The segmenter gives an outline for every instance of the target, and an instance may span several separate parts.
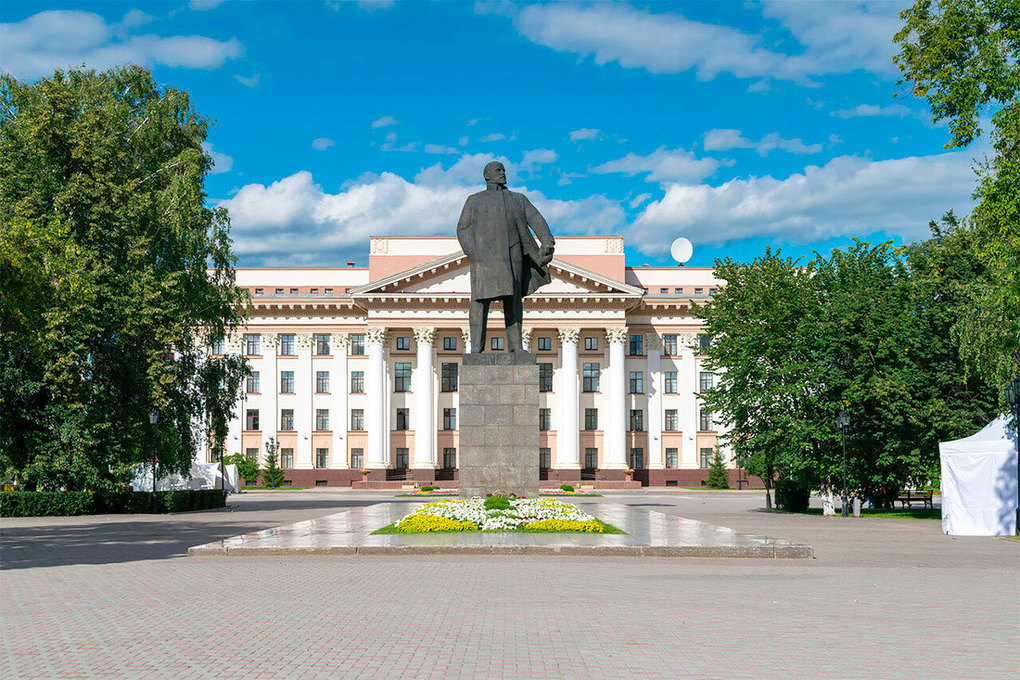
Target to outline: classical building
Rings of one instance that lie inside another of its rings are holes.
[[[348,485],[362,481],[367,468],[369,480],[455,481],[458,455],[458,379],[461,354],[470,350],[466,316],[470,293],[468,261],[453,237],[371,238],[368,267],[324,268],[238,268],[237,283],[251,292],[254,311],[244,331],[212,346],[213,353],[235,352],[247,355],[254,370],[228,430],[227,452],[262,458],[268,439],[276,439],[288,483],[295,485]],[[540,382],[539,451],[542,478],[550,481],[621,480],[628,476],[649,485],[698,485],[717,446],[729,461],[711,413],[701,407],[697,394],[712,384],[714,376],[703,367],[701,350],[708,341],[695,309],[721,285],[710,268],[627,266],[622,236],[558,237],[551,282],[526,300],[524,342],[538,357]],[[502,316],[494,304],[486,351],[503,352]]]

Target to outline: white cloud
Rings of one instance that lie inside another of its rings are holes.
[[[124,16],[121,21],[121,25],[126,29],[131,29],[153,21],[154,17],[138,9],[130,9]]]
[[[102,69],[132,63],[147,65],[209,69],[221,67],[226,60],[236,58],[242,53],[242,45],[235,39],[221,41],[198,35],[162,37],[150,34],[115,38],[114,32],[99,15],[90,12],[57,10],[40,12],[16,23],[0,23],[0,62],[5,70],[20,78],[29,80],[52,74],[55,69],[85,65],[90,68]]]
[[[767,92],[771,91],[772,88],[771,83],[768,79],[762,79],[749,84],[746,90],[748,93]]]
[[[571,142],[577,142],[583,140],[593,139],[598,137],[602,134],[600,129],[584,128],[579,128],[581,129],[571,131],[569,135]]]
[[[256,73],[251,76],[247,77],[239,75],[235,75],[234,77],[237,81],[246,86],[250,88],[253,88],[258,86],[260,82],[261,74]]]
[[[913,111],[905,105],[899,104],[895,104],[883,107],[875,105],[865,104],[861,104],[851,109],[844,109],[833,111],[829,114],[844,119],[856,117],[905,117],[913,115]]]
[[[742,78],[775,78],[811,84],[811,76],[852,71],[863,68],[880,73],[891,73],[891,38],[899,27],[896,14],[906,0],[895,3],[769,2],[764,6],[765,17],[776,19],[796,37],[802,48],[791,53],[776,52],[763,46],[761,37],[723,25],[692,21],[676,13],[643,11],[619,4],[556,4],[527,6],[517,14],[516,25],[520,33],[531,41],[557,50],[592,56],[597,64],[615,62],[625,68],[641,68],[653,73],[677,73],[694,70],[700,79],[710,79],[723,72]],[[756,90],[767,87],[759,83]]]
[[[190,0],[189,5],[190,10],[203,11],[214,9],[224,2],[224,0]]]
[[[466,146],[469,142],[469,137],[467,136],[461,136],[458,140],[458,145],[461,146]]]
[[[487,154],[464,155],[446,169],[439,163],[421,170],[411,182],[393,173],[367,174],[331,193],[315,183],[311,173],[302,171],[268,184],[247,184],[232,197],[218,203],[230,212],[235,251],[245,260],[277,264],[333,264],[344,259],[346,253],[364,248],[370,235],[453,235],[466,196],[483,189],[482,167],[493,158]],[[620,229],[624,221],[624,213],[619,205],[603,196],[597,195],[573,201],[550,200],[540,192],[514,185],[513,190],[525,192],[550,223],[556,234],[582,234],[611,233]],[[512,184],[520,165],[498,157],[505,164]]]
[[[760,140],[756,142],[743,136],[739,130],[733,129],[714,129],[705,134],[704,147],[706,151],[724,151],[736,148],[743,149],[754,149],[762,158],[770,152],[777,149],[796,154],[812,154],[821,152],[823,147],[821,143],[806,145],[801,138],[786,139],[773,132],[766,135]]]
[[[697,242],[718,244],[753,237],[772,237],[782,242],[806,243],[842,235],[866,236],[881,231],[911,240],[926,235],[928,222],[950,209],[966,214],[972,202],[970,197],[974,180],[969,153],[954,152],[922,157],[910,157],[878,161],[855,156],[839,156],[823,166],[812,166],[781,181],[770,176],[733,180],[717,186],[684,184],[669,185],[663,198],[648,205],[629,229],[628,239],[646,253],[665,253],[669,241],[661,236],[663,230],[683,233]]]
[[[507,139],[507,135],[500,133],[493,133],[480,137],[480,141],[484,143],[489,143],[498,141],[502,141]]]
[[[843,143],[843,139],[837,134],[829,134],[828,141],[833,145],[837,145]]]
[[[662,147],[646,156],[641,156],[631,152],[622,158],[607,162],[592,169],[596,174],[621,173],[631,176],[648,173],[647,180],[656,182],[689,181],[699,180],[712,175],[722,164],[733,164],[712,158],[696,158],[693,152],[682,149],[671,150]]]
[[[326,6],[332,9],[339,10],[342,6],[351,4],[356,2],[357,6],[364,11],[373,11],[379,9],[384,9],[392,7],[396,0],[326,0]]]
[[[391,115],[385,115],[373,121],[371,124],[372,129],[375,129],[395,125],[399,122]]]
[[[554,150],[541,148],[524,152],[520,165],[522,171],[535,172],[540,166],[553,163],[557,160],[558,156]]]
[[[460,150],[456,148],[444,145],[436,144],[427,144],[423,147],[425,152],[431,154],[456,154],[460,153]]]
[[[334,140],[329,138],[322,137],[314,139],[311,145],[313,148],[320,151],[324,151],[335,144]]]
[[[632,209],[636,208],[645,202],[652,197],[652,193],[641,193],[629,201],[628,206]]]
[[[209,173],[214,175],[229,172],[232,167],[233,160],[231,156],[214,150],[212,144],[203,142],[202,145],[203,150],[210,155],[213,161],[213,166]]]

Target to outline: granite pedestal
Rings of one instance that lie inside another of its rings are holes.
[[[538,416],[539,404],[538,371],[535,353],[479,353],[463,355],[459,384],[459,484],[461,497],[483,496],[496,491],[530,497],[538,496],[539,476],[539,443]]]

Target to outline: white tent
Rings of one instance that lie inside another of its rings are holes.
[[[164,491],[182,489],[224,489],[231,493],[240,492],[240,487],[236,465],[225,465],[223,470],[225,476],[221,480],[219,463],[211,463],[205,464],[193,463],[188,476],[172,475],[164,476],[157,480],[156,486],[158,491]],[[151,491],[153,484],[152,465],[143,463],[136,466],[134,480],[130,483],[134,491]]]
[[[1018,501],[1017,445],[1013,428],[1005,417],[1000,417],[972,436],[958,440],[940,443],[943,532],[953,535],[1013,535],[1016,531],[1016,512]]]

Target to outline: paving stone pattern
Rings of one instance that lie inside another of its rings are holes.
[[[3,520],[0,584],[0,678],[686,678],[918,678],[1007,678],[1020,666],[1020,597],[1017,593],[1020,542],[993,538],[954,539],[941,535],[938,522],[775,515],[757,512],[762,494],[614,494],[611,500],[814,545],[815,560],[767,560],[414,555],[372,556],[186,557],[186,547],[393,498],[376,493],[310,491],[232,496],[229,510],[176,515]]]

